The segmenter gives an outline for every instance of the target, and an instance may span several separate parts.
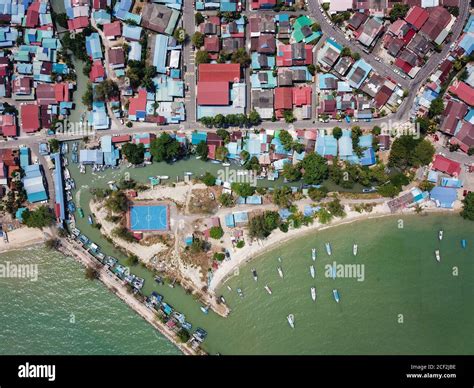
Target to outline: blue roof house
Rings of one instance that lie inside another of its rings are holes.
[[[98,59],[102,59],[103,57],[101,45],[100,37],[98,33],[92,33],[91,35],[86,37],[86,50],[88,54],[93,60]]]

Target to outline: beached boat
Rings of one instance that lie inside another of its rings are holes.
[[[358,252],[358,246],[359,245],[355,244],[353,246],[353,255],[356,256]]]
[[[264,287],[267,292],[268,292],[271,296],[272,292],[271,288],[267,285],[264,286],[266,287]]]
[[[467,241],[464,239],[461,240],[461,245],[464,250],[467,246]]]
[[[91,215],[89,215],[88,218],[88,222],[91,226],[93,223],[93,219]]]
[[[239,288],[237,288],[237,292],[239,296],[239,297],[243,298],[244,296],[243,291]]]
[[[254,280],[255,281],[259,280],[258,279],[258,276],[256,270],[254,268],[251,270]]]
[[[441,258],[440,255],[440,251],[438,250],[435,251],[435,256],[437,261],[440,262]]]
[[[312,248],[312,260],[315,261],[316,261],[316,249],[314,248]]]
[[[310,273],[312,278],[315,278],[315,270],[313,265],[311,265],[310,268]]]
[[[278,267],[277,270],[280,277],[281,278],[283,278],[284,277],[283,272],[281,267]]]
[[[443,239],[443,232],[444,234],[443,230],[440,230],[438,234],[438,237],[440,241]]]
[[[221,295],[219,299],[220,299],[221,303],[226,304],[226,300],[225,300],[224,296]]]
[[[227,289],[230,291],[232,291],[232,288],[228,285],[227,284]]]
[[[315,287],[311,287],[311,297],[313,301],[316,301],[316,289]]]
[[[201,306],[200,308],[203,313],[207,315],[209,310],[209,306]]]
[[[293,314],[289,314],[287,317],[287,320],[290,326],[290,327],[294,329],[295,327],[295,321],[294,316]]]
[[[78,208],[78,213],[80,217],[81,218],[85,217],[84,216],[84,213],[82,208]]]
[[[332,254],[332,251],[331,246],[329,242],[328,241],[325,245],[327,254],[330,255]]]
[[[165,175],[161,175],[163,176],[157,176],[157,178],[159,178],[161,180],[168,180],[169,178],[169,176]]]
[[[340,299],[340,297],[337,289],[333,289],[333,295],[336,302],[339,303]]]

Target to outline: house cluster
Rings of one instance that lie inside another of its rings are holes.
[[[327,73],[318,74],[318,84],[320,93],[318,112],[321,121],[327,121],[332,118],[341,121],[345,118],[347,122],[360,120],[369,121],[390,111],[394,111],[401,103],[403,96],[403,91],[395,82],[376,73],[370,65],[362,59],[355,61],[349,55],[345,55],[342,46],[330,38],[328,38],[318,53],[318,67]]]
[[[461,171],[461,164],[440,154],[436,154],[431,165],[428,173],[427,180],[433,183],[435,186],[430,192],[430,199],[435,202],[437,207],[446,208],[454,208],[454,203],[458,197],[458,191],[463,185],[463,181],[459,178]]]
[[[0,27],[0,46],[3,50],[0,54],[0,98],[11,99],[11,104],[15,105],[16,109],[10,109],[2,107],[2,115],[0,119],[0,134],[6,137],[18,137],[18,124],[23,133],[32,133],[44,128],[51,128],[56,119],[61,119],[68,115],[73,105],[71,98],[74,82],[68,81],[71,70],[66,64],[61,62],[58,53],[61,48],[61,44],[55,33],[49,0],[34,1],[29,0],[22,2],[0,1],[0,17],[3,23]]]
[[[441,116],[439,130],[448,137],[451,144],[457,144],[462,151],[467,153],[474,145],[474,64],[468,62],[463,71],[459,72],[455,67],[456,62],[463,58],[471,56],[474,50],[474,16],[471,16],[457,42],[454,42],[453,47],[446,59],[442,61],[427,83],[417,96],[413,112],[420,117],[426,116],[433,100],[442,96],[445,108]],[[454,73],[461,73],[449,86],[450,77]]]
[[[313,89],[312,85],[314,69],[312,46],[321,38],[321,31],[317,28],[312,28],[314,21],[305,15],[291,19],[288,14],[276,14],[278,15],[258,14],[252,15],[249,19],[249,23],[251,42],[251,63],[252,73],[250,77],[251,89],[252,109],[258,112],[262,119],[283,119],[286,111],[299,120],[312,118],[312,101]]]
[[[93,0],[91,10],[88,1],[65,0],[68,26],[71,31],[82,31],[89,26],[90,17],[98,28],[97,32],[93,32],[86,36],[85,46],[90,62],[89,77],[93,90],[106,79],[116,82],[121,94],[108,99],[115,118],[125,118],[130,121],[151,122],[161,124],[175,124],[185,120],[184,91],[182,68],[182,45],[172,36],[180,21],[182,1],[156,1],[152,3],[146,3],[143,7],[128,0],[117,1],[112,9],[110,0]],[[106,102],[94,98],[88,117],[88,124],[97,130],[109,128],[111,119],[108,115]],[[146,68],[149,83],[144,82],[144,72]]]
[[[420,71],[428,56],[432,54],[435,49],[445,42],[456,20],[450,9],[459,8],[460,0],[414,0],[392,1],[388,0],[376,1],[358,1],[332,0],[330,5],[329,12],[346,12],[355,10],[344,24],[349,37],[357,40],[366,52],[373,51],[379,51],[384,60],[394,65],[401,74],[405,74],[412,78]],[[387,18],[395,5],[409,7],[405,16],[391,22]]]
[[[0,149],[0,198],[4,196],[7,191],[12,188],[12,182],[14,178],[16,172],[19,172],[20,167],[19,162],[19,153],[18,149]]]

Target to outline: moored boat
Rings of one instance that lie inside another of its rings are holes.
[[[227,284],[227,289],[230,291],[232,291],[232,288],[228,285]]]
[[[84,213],[82,208],[78,208],[78,213],[80,217],[81,218],[85,217],[84,216]]]
[[[311,265],[310,268],[310,273],[312,278],[315,278],[315,270],[313,265]]]
[[[438,250],[435,251],[435,256],[437,261],[440,262],[441,258],[440,255],[440,251]]]
[[[225,300],[224,296],[221,295],[219,299],[220,299],[221,303],[226,304],[226,300]]]
[[[88,218],[88,223],[92,225],[93,223],[93,219],[91,215],[89,215]]]
[[[256,270],[254,268],[251,270],[254,280],[255,281],[259,280],[258,279],[258,276]]]
[[[289,314],[287,317],[287,320],[290,326],[290,327],[294,329],[295,327],[295,321],[294,316],[293,314]]]
[[[272,291],[270,287],[268,285],[264,285],[266,286],[264,287],[267,292],[271,295],[272,295]]]
[[[311,287],[311,297],[313,301],[316,301],[316,289],[315,287]]]
[[[200,308],[203,313],[207,315],[209,310],[209,306],[201,306]]]
[[[331,246],[329,242],[328,241],[325,245],[327,254],[330,255],[332,254],[332,251]]]
[[[340,297],[337,289],[333,289],[333,295],[336,302],[339,303],[340,301]]]
[[[358,246],[359,245],[355,244],[353,246],[353,255],[356,256],[358,252]]]
[[[438,237],[440,241],[443,239],[443,232],[444,234],[443,230],[440,230],[438,234]]]
[[[282,278],[284,277],[283,272],[281,267],[278,267],[277,270],[280,277]]]
[[[463,249],[465,249],[467,245],[467,241],[464,239],[461,240],[461,245]]]
[[[237,288],[237,292],[240,297],[243,298],[244,296],[243,291],[239,288]]]
[[[312,248],[312,260],[315,261],[316,259],[316,249],[314,248]]]

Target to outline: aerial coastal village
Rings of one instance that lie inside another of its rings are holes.
[[[474,15],[467,1],[459,0],[213,0],[39,0],[0,0],[0,253],[40,241],[84,263],[88,278],[97,278],[187,354],[205,354],[206,327],[195,327],[158,292],[144,292],[145,278],[136,271],[141,263],[159,286],[182,287],[199,301],[202,312],[227,316],[232,310],[218,290],[239,266],[259,254],[294,237],[340,223],[395,214],[459,213],[465,219],[474,220]]]

